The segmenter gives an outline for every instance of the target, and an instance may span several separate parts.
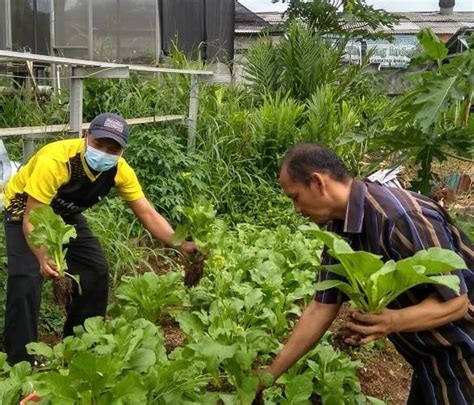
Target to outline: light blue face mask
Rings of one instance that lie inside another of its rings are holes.
[[[86,150],[84,156],[87,163],[93,170],[101,172],[106,171],[116,166],[119,159],[121,155],[112,155],[92,147],[86,143]]]

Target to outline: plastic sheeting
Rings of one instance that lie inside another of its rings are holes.
[[[12,22],[11,26],[12,32],[12,50],[25,50],[41,54],[47,54],[50,48],[50,18],[50,0],[15,0],[11,2],[11,14]]]
[[[165,52],[169,52],[172,47],[173,42],[177,43],[179,49],[183,50],[187,55],[196,56],[200,53],[201,58],[211,61],[215,59],[222,60],[232,59],[233,55],[234,22],[235,14],[235,0],[160,0],[160,8],[163,48]]]
[[[205,38],[207,45],[206,60],[212,60],[216,59],[221,61],[233,59],[234,49],[235,8],[234,0],[206,0],[206,28],[207,38]]]
[[[66,56],[87,59],[91,57],[92,59],[113,62],[131,62],[136,63],[143,62],[150,63],[156,60],[156,40],[157,0],[110,0],[92,1],[92,18],[89,20],[89,12],[88,1],[78,0],[55,0],[55,13],[56,17],[55,42],[57,51]],[[92,42],[92,50],[88,49]]]
[[[233,47],[235,5],[234,0],[91,0],[92,8],[90,13],[89,0],[54,0],[55,25],[53,35],[50,32],[50,12],[52,0],[11,0],[13,50],[25,50],[41,54],[51,54],[51,37],[54,38],[54,53],[73,58],[102,60],[114,62],[151,63],[157,60],[158,52],[162,49],[166,52],[171,49],[173,41],[177,41],[178,47],[190,56],[199,56],[210,61],[218,60],[223,61],[233,59]],[[0,48],[5,50],[4,4],[6,0],[0,0]]]
[[[126,62],[146,62],[150,63],[156,60],[156,33],[157,5],[156,0],[103,0],[95,3],[93,9],[94,33],[94,47],[95,59],[102,60]]]
[[[54,0],[55,26],[54,38],[55,52],[59,55],[73,58],[84,59],[89,59],[88,44],[88,2],[79,0]]]

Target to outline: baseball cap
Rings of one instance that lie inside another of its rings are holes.
[[[95,117],[90,124],[89,131],[94,138],[109,138],[114,140],[120,144],[123,149],[127,145],[129,134],[129,126],[122,116],[112,113],[102,113]]]

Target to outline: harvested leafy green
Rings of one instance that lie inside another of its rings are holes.
[[[316,283],[315,287],[318,292],[336,287],[350,298],[355,307],[365,312],[375,313],[380,311],[401,294],[418,285],[426,283],[441,285],[449,288],[459,294],[460,288],[460,281],[457,275],[439,275],[467,267],[464,260],[454,252],[449,250],[435,247],[420,251],[411,257],[397,261],[390,260],[385,263],[381,260],[381,256],[363,251],[354,251],[349,244],[336,234],[313,227],[306,226],[302,229],[310,232],[325,243],[329,248],[328,253],[337,260],[339,264],[323,266],[329,271],[345,278],[345,280],[328,280]]]
[[[62,218],[54,212],[50,206],[46,205],[42,205],[32,209],[29,215],[29,222],[33,225],[33,229],[29,235],[29,240],[32,245],[37,248],[44,246],[47,251],[47,255],[54,263],[60,277],[67,275],[77,283],[80,291],[80,287],[79,276],[70,274],[66,271],[67,267],[66,260],[67,248],[64,248],[64,245],[77,236],[74,226],[66,224]]]

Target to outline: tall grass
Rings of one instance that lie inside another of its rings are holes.
[[[107,261],[109,265],[110,277],[115,287],[123,275],[135,275],[139,273],[141,269],[146,268],[153,270],[149,263],[151,257],[156,257],[160,253],[153,248],[153,242],[151,237],[147,231],[141,226],[131,212],[128,212],[121,201],[115,198],[108,198],[100,205],[87,212],[86,216],[91,229],[98,239],[106,255]]]

